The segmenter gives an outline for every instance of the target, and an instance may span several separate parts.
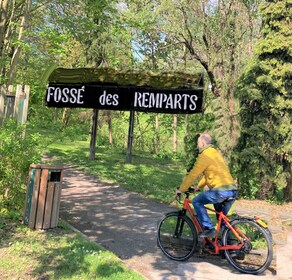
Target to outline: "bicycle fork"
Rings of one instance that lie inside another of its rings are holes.
[[[176,225],[175,232],[173,236],[173,238],[179,238],[181,236],[183,229],[184,224],[184,220],[180,218],[182,217],[182,216],[186,214],[186,210],[182,209],[184,210],[179,211],[179,213]]]

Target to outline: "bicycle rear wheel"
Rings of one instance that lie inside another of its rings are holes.
[[[190,218],[178,212],[169,212],[160,222],[158,228],[158,233],[157,237],[158,245],[164,254],[169,258],[173,260],[180,261],[184,261],[190,258],[193,254],[197,245],[198,235],[194,225]]]
[[[225,255],[230,264],[239,271],[244,273],[255,274],[259,274],[263,272],[271,263],[273,256],[273,251],[271,238],[268,234],[266,230],[253,220],[251,219],[242,218],[232,221],[231,224],[233,227],[239,234],[243,243],[243,247],[239,250],[225,250]],[[240,244],[240,242],[228,227],[223,233],[222,239],[223,245],[235,245]],[[241,232],[250,240],[248,240],[239,233]]]

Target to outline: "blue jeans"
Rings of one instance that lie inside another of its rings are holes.
[[[234,200],[224,203],[224,205],[220,204],[229,197],[234,197],[234,199],[236,199],[238,194],[237,190],[226,190],[222,191],[214,190],[208,190],[202,192],[198,195],[192,200],[192,203],[194,207],[199,221],[201,225],[204,229],[209,229],[214,228],[214,226],[204,206],[206,204],[214,204],[214,206],[215,210],[219,212],[222,211],[226,215],[229,211],[234,201]]]

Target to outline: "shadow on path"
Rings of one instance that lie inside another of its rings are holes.
[[[186,262],[178,262],[172,261],[166,258],[157,247],[156,242],[156,234],[157,224],[164,214],[175,209],[169,206],[150,199],[146,199],[137,194],[128,192],[118,185],[104,182],[73,168],[70,167],[64,171],[64,175],[60,214],[61,218],[67,221],[74,227],[84,234],[92,241],[96,242],[105,248],[113,252],[130,268],[137,271],[147,279],[156,280],[163,279],[167,280],[202,279],[230,279],[234,280],[239,279],[276,279],[268,269],[263,275],[257,276],[247,275],[241,274],[234,270],[226,261],[216,256],[207,258],[195,256]]]

